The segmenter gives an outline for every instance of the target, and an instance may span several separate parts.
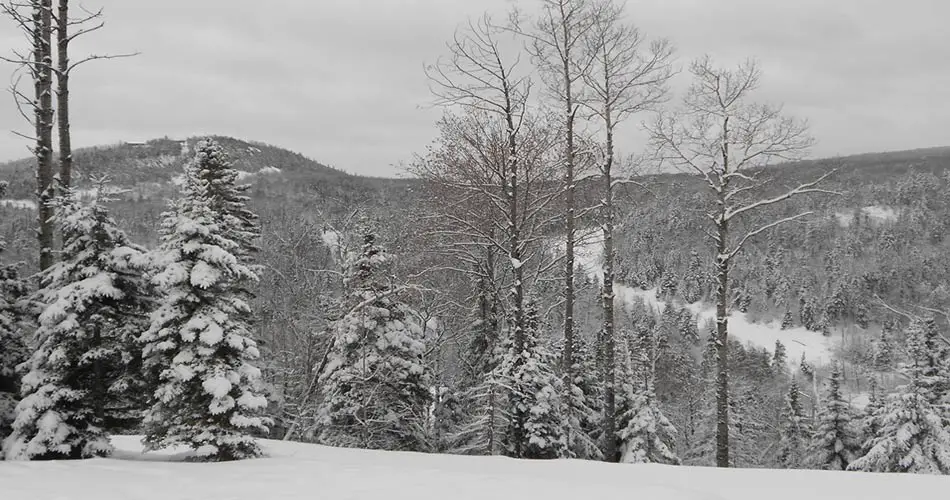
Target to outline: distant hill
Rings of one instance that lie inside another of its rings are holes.
[[[183,164],[191,158],[194,146],[201,136],[180,140],[165,138],[151,140],[146,142],[126,143],[79,149],[74,152],[76,187],[88,187],[91,179],[106,176],[112,184],[132,189],[140,197],[165,196],[182,170]],[[284,184],[297,190],[321,184],[340,194],[348,191],[373,190],[390,187],[400,181],[356,176],[327,166],[295,152],[267,144],[214,135],[230,155],[242,177],[267,177],[270,183]],[[7,197],[11,199],[32,199],[35,188],[35,162],[31,157],[0,164],[0,179],[10,181]]]

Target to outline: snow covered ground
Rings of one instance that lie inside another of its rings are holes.
[[[268,458],[226,463],[181,463],[184,453],[167,452],[142,455],[137,438],[124,436],[113,438],[118,450],[113,458],[78,461],[38,462],[0,462],[0,498],[12,500],[290,500],[298,499],[357,500],[470,500],[576,500],[590,498],[631,498],[651,500],[878,500],[937,498],[950,486],[950,479],[945,477],[789,470],[752,470],[610,464],[570,460],[546,461],[525,461],[499,457],[470,457],[341,449],[298,443],[263,441]]]
[[[37,207],[35,201],[26,199],[7,199],[3,200],[0,200],[0,206],[13,208],[14,209],[31,210],[35,210]]]
[[[780,340],[785,346],[789,364],[795,367],[799,364],[803,354],[806,360],[819,367],[832,361],[831,346],[832,339],[816,332],[812,332],[800,327],[781,330],[779,321],[766,324],[755,324],[749,321],[745,314],[736,312],[730,315],[729,330],[730,337],[774,352],[775,341]],[[575,261],[591,276],[602,282],[603,277],[602,260],[602,241],[594,240],[578,248]],[[656,290],[642,290],[619,283],[614,283],[617,303],[629,303],[636,300],[642,300],[649,306],[661,312],[666,307],[665,303],[657,298]],[[710,304],[696,303],[685,306],[699,317],[698,323],[701,328],[707,320],[715,317],[715,308]]]
[[[897,220],[899,213],[892,208],[883,206],[873,205],[872,206],[861,207],[861,211],[872,221],[880,223],[883,222],[892,222]],[[850,212],[837,212],[835,215],[841,227],[849,227],[853,220],[854,214]]]

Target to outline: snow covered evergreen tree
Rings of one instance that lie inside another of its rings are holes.
[[[864,456],[869,452],[875,442],[875,438],[879,429],[885,401],[883,396],[880,392],[879,385],[876,379],[872,377],[869,381],[868,397],[868,402],[861,412],[861,418],[858,424],[858,433],[861,445],[858,456]]]
[[[108,455],[112,448],[106,431],[131,428],[139,417],[143,387],[140,375],[141,357],[135,338],[140,333],[149,307],[147,287],[142,275],[147,263],[144,250],[134,244],[118,229],[100,200],[86,206],[81,205],[68,193],[57,209],[57,220],[64,238],[60,260],[41,275],[39,327],[35,335],[37,348],[25,365],[21,400],[16,408],[12,434],[7,438],[4,448],[7,459],[72,459]]]
[[[852,422],[853,412],[850,404],[844,400],[841,390],[842,375],[839,363],[835,362],[832,367],[824,402],[818,414],[816,428],[812,438],[810,449],[812,454],[809,460],[811,466],[819,469],[832,470],[846,470],[849,465],[860,451],[860,442]]]
[[[568,455],[567,430],[569,423],[564,414],[564,404],[561,398],[563,383],[555,370],[557,358],[540,337],[540,322],[536,305],[533,300],[527,300],[525,314],[524,346],[522,352],[517,352],[512,344],[502,362],[502,368],[510,393],[509,397],[510,415],[507,443],[509,456],[517,458],[546,459],[560,458]]]
[[[196,161],[187,164],[182,195],[163,216],[161,245],[157,253],[152,281],[159,295],[158,306],[150,315],[150,326],[140,339],[144,344],[145,367],[155,387],[145,419],[145,443],[148,450],[177,445],[188,446],[195,450],[197,459],[213,461],[231,460],[257,456],[262,452],[251,434],[265,432],[268,421],[259,415],[268,402],[261,394],[261,371],[252,364],[260,355],[249,329],[251,315],[245,284],[258,279],[244,259],[249,251],[243,238],[250,232],[243,222],[215,209],[237,176],[231,174],[208,178],[206,164]]]
[[[422,331],[409,307],[398,299],[400,288],[393,286],[386,271],[393,257],[377,244],[375,234],[365,234],[361,250],[349,264],[346,278],[349,295],[344,306],[346,314],[332,325],[333,342],[327,365],[320,377],[325,396],[319,408],[320,442],[335,446],[391,450],[424,451],[424,419],[431,397],[429,390],[429,374],[423,359],[425,346],[421,338]]]
[[[222,221],[222,236],[236,243],[232,253],[247,265],[250,257],[258,250],[257,241],[260,235],[260,228],[257,215],[246,207],[250,198],[245,194],[250,188],[251,184],[238,184],[238,173],[224,149],[213,139],[209,138],[198,142],[195,148],[195,155],[188,167],[192,175],[201,180],[207,188],[210,208]]]
[[[27,359],[29,354],[24,338],[27,327],[27,301],[28,289],[26,281],[20,278],[18,265],[0,262],[0,446],[10,433],[14,415],[14,409],[19,399],[20,385],[20,377],[15,368]],[[6,246],[5,240],[0,239],[0,257],[2,257]],[[0,181],[0,195],[2,197],[7,186],[6,182]],[[4,453],[0,453],[1,460]]]
[[[773,353],[771,364],[773,371],[776,375],[785,375],[788,373],[787,358],[787,351],[785,345],[780,340],[776,340],[775,347]]]
[[[797,380],[793,378],[787,393],[783,410],[783,422],[781,430],[778,458],[779,464],[784,468],[798,468],[803,465],[809,433],[809,429],[801,401],[801,393]]]
[[[872,363],[873,367],[879,370],[885,370],[891,368],[892,358],[892,351],[886,328],[882,328],[878,338],[872,343]]]
[[[632,361],[626,341],[620,343],[622,348],[618,349],[617,358],[621,368],[618,372],[621,378],[619,383],[622,395],[622,404],[618,406],[618,438],[621,463],[659,463],[676,465],[681,462],[674,450],[676,430],[660,409],[656,398],[653,380],[655,376],[654,369],[655,360],[649,359],[654,350],[643,345],[646,338],[641,336],[637,351],[641,358],[636,362]]]
[[[936,474],[950,474],[950,426],[948,421],[946,404],[935,402],[935,389],[945,385],[939,372],[935,373],[930,363],[934,356],[931,343],[934,334],[927,331],[929,325],[915,320],[908,330],[907,344],[910,361],[902,367],[902,372],[910,378],[910,383],[902,387],[899,393],[890,397],[884,407],[878,411],[875,426],[877,431],[866,446],[869,452],[849,465],[849,470],[876,472],[902,472]]]
[[[576,335],[574,347],[574,368],[571,372],[574,377],[567,394],[566,410],[568,422],[567,435],[568,448],[573,458],[600,460],[603,453],[598,445],[597,435],[602,431],[601,426],[603,399],[603,390],[600,378],[598,376],[595,348],[589,340]]]

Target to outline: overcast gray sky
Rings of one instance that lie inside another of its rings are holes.
[[[76,71],[72,82],[74,144],[80,146],[212,133],[265,142],[293,149],[324,163],[355,173],[389,176],[399,173],[395,165],[422,151],[435,135],[434,123],[441,112],[432,108],[422,64],[436,60],[458,24],[487,10],[504,15],[512,1],[508,0],[87,0],[83,5],[105,7],[107,28],[76,43],[73,53],[141,51],[136,58],[93,63]],[[629,0],[629,16],[647,35],[668,37],[676,44],[680,65],[706,52],[724,62],[751,56],[759,58],[764,74],[761,97],[786,104],[786,111],[809,119],[818,142],[814,157],[950,144],[950,3],[945,0]],[[27,143],[6,131],[25,128],[7,95],[0,96],[0,160],[27,156]],[[0,23],[0,49],[23,45],[9,22]],[[538,0],[517,0],[527,9]],[[2,65],[3,76],[12,68]]]

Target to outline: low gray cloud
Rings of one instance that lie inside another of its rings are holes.
[[[74,133],[78,146],[158,137],[218,133],[281,145],[348,171],[377,175],[397,175],[396,163],[408,160],[433,140],[439,111],[426,106],[431,100],[422,68],[441,54],[456,25],[488,9],[503,16],[511,1],[429,0],[200,0],[97,0],[106,9],[107,27],[75,44],[75,53],[142,51],[136,58],[93,63],[77,71],[74,81]],[[649,35],[669,37],[677,47],[680,65],[706,52],[725,63],[755,55],[765,72],[761,98],[786,103],[787,111],[809,119],[818,142],[816,156],[945,145],[950,118],[950,33],[944,26],[950,6],[941,0],[800,0],[793,2],[750,0],[630,0],[629,17]],[[8,97],[0,97],[0,130],[25,128]],[[12,135],[0,135],[0,160],[23,156],[28,144]],[[22,44],[9,23],[0,24],[0,48]],[[630,138],[625,144],[632,150],[638,141]],[[527,8],[537,2],[520,0]]]

